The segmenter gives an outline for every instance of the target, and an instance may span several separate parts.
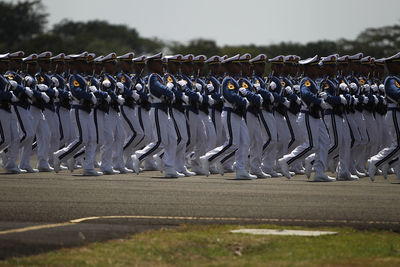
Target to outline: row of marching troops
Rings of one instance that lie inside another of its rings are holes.
[[[378,60],[360,53],[350,56],[333,55],[322,57],[316,56],[303,60],[293,55],[269,58],[264,53],[253,58],[248,53],[231,57],[182,55],[164,56],[160,53],[152,56],[135,57],[133,52],[118,56],[114,53],[97,57],[92,53],[68,55],[47,52],[26,56],[21,51],[0,55],[0,128],[1,140],[0,147],[3,168],[9,173],[62,171],[83,167],[83,175],[107,175],[155,170],[164,171],[166,177],[177,177],[235,172],[237,180],[286,176],[289,180],[294,174],[304,174],[309,178],[314,170],[314,181],[355,180],[369,175],[373,181],[375,174],[397,173],[400,135],[397,118],[400,98],[399,70],[400,54]],[[32,153],[37,153],[37,170],[31,166]],[[270,64],[271,72],[264,78],[266,63]],[[328,170],[336,174],[336,178],[326,175]]]

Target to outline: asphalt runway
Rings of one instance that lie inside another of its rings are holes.
[[[82,177],[78,171],[71,174],[67,170],[58,174],[46,173],[12,175],[0,174],[0,259],[16,256],[35,254],[59,248],[80,245],[90,242],[121,238],[138,232],[165,227],[174,227],[183,223],[198,223],[269,224],[319,226],[350,226],[360,228],[373,228],[400,231],[400,182],[393,174],[385,181],[382,176],[377,176],[375,183],[366,178],[359,181],[345,182],[319,183],[308,181],[305,176],[296,176],[290,180],[283,178],[260,179],[247,181],[234,180],[234,174],[188,177],[176,179],[165,179],[160,172],[146,172],[137,176],[136,174],[94,177]]]

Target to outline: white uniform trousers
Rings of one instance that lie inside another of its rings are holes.
[[[214,149],[216,146],[217,141],[216,138],[216,133],[215,128],[210,116],[202,111],[199,111],[199,115],[201,120],[203,123],[205,131],[205,136],[206,140],[205,140],[207,145],[206,149],[204,152]]]
[[[141,162],[147,159],[153,159],[149,158],[156,154],[160,152],[160,151],[168,146],[169,138],[168,132],[169,128],[168,124],[173,124],[167,112],[161,109],[152,107],[149,112],[151,124],[153,132],[153,141],[142,149],[135,152],[137,159]],[[174,167],[174,162],[169,162],[164,160],[165,168],[170,168]]]
[[[240,116],[236,114],[231,111],[223,111],[221,116],[222,120],[222,123],[226,133],[226,140],[224,144],[206,153],[205,156],[209,161],[210,165],[228,156],[236,151],[235,156],[235,170],[246,170],[246,163],[248,155],[249,143],[249,138],[248,129],[246,125],[245,120]]]
[[[15,112],[11,106],[11,111],[9,112],[3,109],[0,109],[0,134],[1,138],[0,145],[0,151],[6,148],[8,150],[5,157],[2,159],[7,161],[2,163],[4,168],[9,169],[16,168],[17,164],[16,162],[18,153],[19,141],[20,141],[18,132],[17,119]]]
[[[122,151],[123,143],[125,139],[125,135],[119,113],[112,108],[110,108],[108,113],[105,114],[104,119],[104,134],[105,142],[104,147],[102,151],[102,160],[100,170],[102,171],[111,170],[114,166],[113,162],[114,160],[114,156],[117,157],[122,158]],[[116,155],[119,153],[120,155]]]
[[[177,138],[177,144],[175,162],[175,167],[176,171],[181,172],[185,171],[186,167],[185,166],[185,158],[186,146],[188,139],[188,135],[185,115],[184,113],[174,108],[173,107],[170,111],[170,116],[172,120],[176,134]]]
[[[30,112],[33,118],[33,128],[36,135],[36,141],[37,161],[38,159],[37,166],[39,168],[49,168],[48,158],[50,131],[48,124],[45,119],[45,117],[41,109],[34,106],[30,106]]]
[[[361,140],[361,142],[359,146],[355,148],[354,153],[352,158],[355,162],[355,167],[358,171],[365,172],[365,163],[366,165],[365,158],[366,148],[369,141],[368,136],[366,125],[366,123],[363,115],[362,112],[356,111],[354,114],[354,120],[360,134]]]
[[[57,151],[55,155],[61,160],[59,161],[65,162],[76,154],[81,148],[85,147],[84,162],[83,168],[86,170],[90,170],[94,169],[94,164],[96,152],[96,133],[95,126],[93,118],[93,110],[89,113],[81,109],[76,108],[72,108],[70,112],[71,112],[71,116],[72,122],[76,130],[77,135],[75,140],[66,147]]]
[[[366,163],[369,158],[377,154],[378,152],[378,142],[379,138],[378,131],[378,125],[376,121],[373,113],[366,110],[363,110],[363,115],[365,119],[365,123],[369,141],[366,147],[366,150],[363,158],[363,162]]]
[[[131,155],[135,152],[134,150],[144,137],[144,132],[140,124],[137,112],[138,106],[136,106],[133,108],[125,106],[121,106],[121,116],[123,120],[124,130],[125,128],[126,138],[123,147],[123,151],[124,159],[126,163],[125,166],[131,169],[133,168],[131,159]]]
[[[250,112],[246,112],[246,120],[249,136],[249,161],[250,173],[260,173],[261,171],[262,151],[262,147],[264,138],[259,117]]]
[[[383,149],[377,154],[370,158],[371,163],[376,165],[375,166],[378,168],[382,167],[384,164],[388,164],[390,160],[394,159],[399,156],[400,152],[400,111],[395,109],[389,110],[386,116],[386,126],[391,138],[392,142],[389,146]],[[395,164],[397,169],[399,166],[399,159]]]
[[[75,130],[72,123],[70,110],[64,107],[60,106],[57,109],[57,114],[59,123],[60,135],[60,148],[62,148],[66,146],[70,143],[72,142],[76,135]]]
[[[49,164],[53,166],[53,153],[57,151],[59,148],[60,137],[59,124],[58,116],[57,116],[56,112],[46,108],[43,112],[50,131],[50,137],[51,138],[46,141],[49,142],[48,152]]]
[[[340,176],[344,175],[349,176],[349,155],[340,152],[344,149],[345,144],[349,145],[349,142],[346,142],[345,139],[349,139],[349,135],[347,123],[345,121],[342,117],[334,114],[324,115],[324,120],[329,132],[330,142],[328,153],[328,158],[327,162],[331,161],[335,162],[339,161],[339,164],[337,166],[337,171]]]
[[[291,139],[288,145],[288,151],[290,152],[296,147],[300,145],[304,142],[306,137],[306,133],[305,126],[301,124],[299,124],[298,118],[300,113],[298,114],[293,114],[292,112],[288,111],[287,113],[286,120],[288,127]],[[296,171],[302,170],[303,166],[301,161],[298,161],[296,164],[292,165],[292,169]]]
[[[267,173],[273,170],[275,166],[277,158],[276,154],[277,150],[276,149],[278,136],[277,131],[275,118],[272,112],[267,112],[269,111],[262,110],[259,115],[261,124],[261,129],[265,138],[262,144],[262,170]]]
[[[220,112],[214,108],[209,108],[210,116],[212,123],[213,123],[216,134],[216,146],[220,146],[224,143],[226,138],[226,134],[224,129],[222,125],[221,118],[221,112]]]
[[[291,139],[290,133],[286,119],[283,115],[277,112],[274,113],[276,123],[276,127],[278,135],[278,139],[276,148],[277,152],[276,153],[277,159],[278,159],[284,156],[283,155],[287,154],[288,150],[288,144],[290,143]]]
[[[301,160],[311,155],[315,159],[313,165],[316,172],[319,173],[324,172],[325,170],[327,159],[329,143],[329,136],[326,128],[324,123],[321,119],[315,118],[311,116],[307,113],[301,113],[299,116],[300,122],[303,122],[305,124],[307,133],[307,141],[295,148],[291,153],[286,155],[283,157],[289,166],[290,165],[294,164],[296,161]],[[315,156],[310,154],[315,152]]]
[[[30,158],[32,154],[32,145],[35,134],[34,127],[33,118],[29,110],[22,107],[15,105],[14,108],[18,121],[19,131],[19,135],[20,161],[19,168],[24,169],[30,168]]]
[[[193,153],[192,158],[191,164],[191,168],[201,168],[201,164],[199,158],[205,154],[207,150],[206,131],[203,123],[200,117],[200,115],[186,109],[186,117],[188,124],[189,128],[188,129],[188,133],[189,139],[187,143],[186,153],[186,157]]]

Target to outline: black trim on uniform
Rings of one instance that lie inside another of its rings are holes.
[[[154,108],[154,112],[156,128],[157,135],[158,139],[156,143],[151,149],[141,156],[139,157],[139,161],[141,161],[146,157],[155,151],[160,145],[162,140],[161,137],[160,127],[159,122],[158,113],[159,109],[158,108]]]
[[[124,110],[124,106],[121,106],[121,113],[126,122],[133,133],[132,137],[128,140],[128,142],[124,145],[123,150],[126,150],[136,137],[137,135],[137,133],[134,128],[131,122],[127,116]]]
[[[375,166],[378,167],[383,164],[386,160],[391,159],[400,149],[400,132],[399,127],[397,121],[397,114],[396,116],[397,111],[396,110],[392,110],[392,116],[395,128],[397,141],[397,145],[395,149],[382,159],[375,163]]]
[[[82,143],[83,142],[82,131],[81,125],[79,117],[79,109],[75,109],[75,113],[76,121],[78,129],[79,139],[77,143],[70,149],[59,156],[60,161],[61,160],[67,155],[72,152],[79,147]]]
[[[286,119],[286,120],[289,130],[291,137],[291,139],[288,145],[288,148],[292,147],[291,146],[295,141],[295,137],[293,129],[291,124],[290,119],[287,113],[287,111],[284,116]]]
[[[290,165],[292,163],[296,160],[300,158],[307,153],[313,149],[313,143],[312,132],[310,127],[309,118],[309,114],[307,113],[305,113],[305,121],[307,132],[309,139],[309,147],[308,147],[304,150],[294,157],[288,160],[287,163],[288,164]]]
[[[213,155],[207,160],[210,162],[211,162],[216,158],[222,154],[228,149],[232,146],[233,140],[233,136],[231,124],[231,111],[227,111],[227,122],[229,138],[228,144],[224,147],[220,151]]]
[[[19,124],[21,129],[23,133],[23,137],[20,139],[20,143],[21,143],[25,140],[26,136],[26,131],[19,112],[16,106],[14,106],[14,108]]]
[[[96,107],[93,111],[93,115],[94,121],[96,132],[96,144],[99,144],[99,132],[97,118],[97,111]]]
[[[337,135],[336,121],[335,116],[332,112],[331,117],[331,122],[333,130],[334,140],[334,145],[329,149],[328,154],[331,154],[338,146],[338,133]]]
[[[170,114],[173,121],[175,130],[177,135],[177,143],[178,145],[181,141],[182,140],[178,125],[177,124],[177,123],[174,116],[173,108],[170,109]]]
[[[1,138],[0,143],[0,147],[5,141],[5,140],[3,128],[1,122],[0,123],[0,134]]]
[[[190,125],[189,122],[189,110],[186,110],[186,123],[187,127],[188,141],[187,140],[186,147],[188,147],[190,145],[191,141]]]
[[[58,106],[56,110],[56,112],[59,122],[59,127],[60,137],[59,141],[62,141],[64,139],[63,130],[62,123],[59,112],[60,108],[60,106]]]
[[[264,127],[267,133],[268,137],[268,138],[267,142],[263,145],[262,152],[263,154],[264,152],[270,143],[272,139],[271,133],[263,115],[261,111],[259,114],[259,116]]]

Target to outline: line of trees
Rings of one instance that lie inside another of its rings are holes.
[[[55,52],[75,53],[86,50],[98,54],[106,54],[112,51],[118,54],[134,51],[138,54],[149,54],[161,51],[185,54],[190,53],[211,56],[216,54],[221,55],[231,55],[248,52],[253,55],[264,53],[270,56],[293,54],[298,55],[303,58],[314,56],[315,54],[328,55],[336,52],[342,55],[347,54],[354,54],[361,51],[377,58],[388,56],[397,53],[400,46],[400,25],[395,25],[376,28],[368,28],[363,31],[353,40],[342,39],[334,41],[322,40],[303,44],[285,41],[278,44],[262,45],[218,46],[214,40],[202,39],[195,39],[187,43],[175,42],[168,42],[155,38],[142,38],[135,29],[125,25],[118,25],[99,20],[94,20],[86,22],[76,22],[69,20],[62,20],[47,30],[48,23],[46,10],[40,0],[26,1],[20,2],[0,2],[0,53],[22,50],[28,53],[38,52],[49,50]]]

